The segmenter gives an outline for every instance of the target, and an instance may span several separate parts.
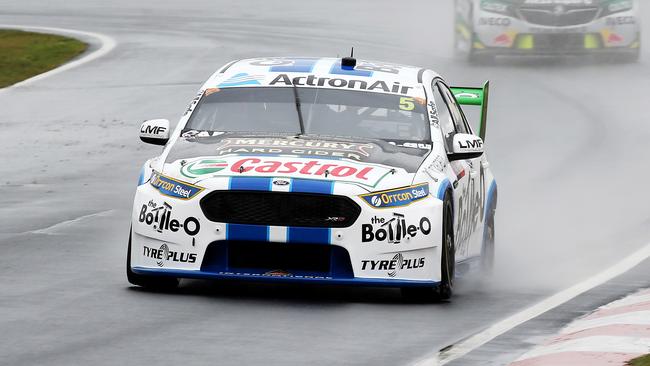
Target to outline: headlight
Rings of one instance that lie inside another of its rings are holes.
[[[481,0],[480,6],[481,10],[500,14],[512,17],[515,17],[513,6],[511,4],[498,0]]]
[[[620,12],[622,12],[630,10],[634,7],[634,1],[632,0],[614,0],[609,3],[605,8],[603,12],[604,14],[602,15],[608,15]]]

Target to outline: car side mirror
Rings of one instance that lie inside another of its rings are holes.
[[[154,119],[144,121],[141,126],[139,135],[141,140],[146,143],[165,146],[169,139],[170,122],[166,119]]]
[[[459,133],[454,135],[453,142],[452,152],[448,154],[449,161],[472,159],[482,156],[484,152],[483,141],[480,137],[470,134]]]

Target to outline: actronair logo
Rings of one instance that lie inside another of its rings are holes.
[[[419,184],[407,187],[365,194],[360,196],[366,203],[375,208],[390,208],[408,205],[419,200],[429,197],[429,186],[427,182]]]
[[[381,92],[407,95],[414,87],[403,85],[396,81],[391,84],[381,80],[370,82],[366,80],[320,77],[313,75],[290,77],[286,74],[280,74],[271,81],[269,85],[274,86],[278,85],[291,86],[304,86],[319,87],[328,86],[334,88],[344,88],[358,90],[376,91]]]

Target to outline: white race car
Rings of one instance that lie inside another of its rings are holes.
[[[494,222],[497,199],[496,185],[484,152],[488,88],[450,88],[436,72],[420,68],[345,58],[260,58],[230,62],[211,76],[190,104],[172,133],[167,120],[148,120],[141,125],[140,137],[145,142],[164,146],[162,154],[144,163],[134,201],[127,264],[128,281],[135,285],[163,289],[176,288],[180,278],[221,279],[323,283],[400,287],[406,296],[443,299],[451,297],[456,268],[490,267],[494,257]],[[458,104],[482,106],[475,133]]]
[[[498,55],[558,55],[575,54],[607,55],[621,61],[637,61],[640,54],[640,29],[639,2],[635,0],[456,0],[456,49],[467,56],[470,61],[486,61]]]

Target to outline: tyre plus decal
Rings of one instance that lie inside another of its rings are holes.
[[[143,256],[146,257],[151,258],[156,260],[156,264],[160,267],[164,266],[165,262],[190,263],[195,263],[197,258],[197,254],[195,253],[183,252],[174,250],[170,250],[169,246],[165,242],[158,248],[152,248],[147,246],[143,246]]]
[[[362,271],[385,271],[390,278],[396,277],[399,272],[405,270],[409,270],[423,268],[425,265],[425,257],[407,259],[403,253],[397,253],[389,260],[361,260]]]

